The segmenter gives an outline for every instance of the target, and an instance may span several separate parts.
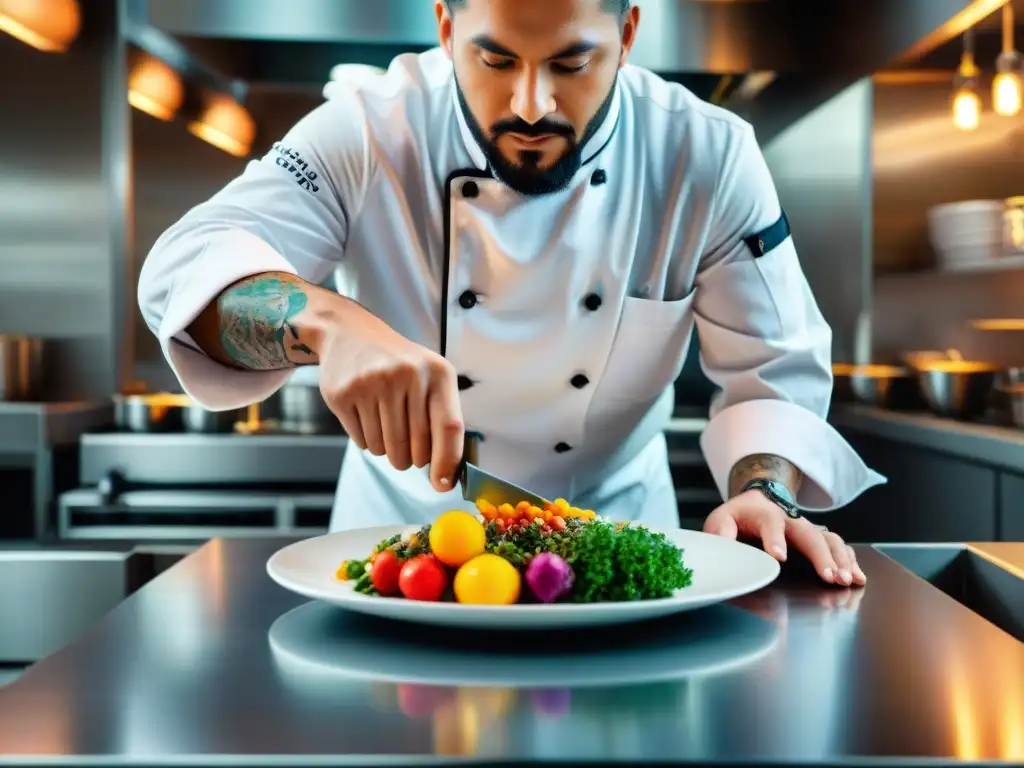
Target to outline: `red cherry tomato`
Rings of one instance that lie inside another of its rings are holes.
[[[393,550],[383,550],[374,558],[370,575],[374,588],[383,596],[396,596],[399,592],[399,578],[403,563]]]
[[[442,564],[431,555],[419,555],[406,561],[402,566],[399,578],[399,586],[402,594],[408,599],[412,600],[433,602],[441,600],[448,583],[448,576]]]

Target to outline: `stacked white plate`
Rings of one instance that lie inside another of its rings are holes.
[[[938,257],[938,266],[946,271],[975,267],[1000,259],[1004,252],[1005,204],[1000,200],[977,200],[945,204],[932,207],[928,212],[930,239]]]

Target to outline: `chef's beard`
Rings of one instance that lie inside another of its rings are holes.
[[[614,82],[601,106],[584,131],[582,140],[578,141],[571,126],[545,118],[532,125],[519,118],[508,118],[492,126],[490,138],[486,135],[470,109],[456,77],[458,100],[471,133],[481,148],[495,177],[500,181],[520,194],[534,196],[549,194],[565,189],[582,165],[582,149],[602,125],[611,110],[616,86]],[[549,168],[539,168],[543,153],[525,150],[519,152],[519,163],[511,162],[497,146],[497,140],[505,133],[517,133],[529,136],[552,134],[563,137],[569,146]]]

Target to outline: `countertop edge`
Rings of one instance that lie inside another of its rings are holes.
[[[861,432],[894,441],[960,457],[975,463],[981,463],[996,468],[1024,474],[1024,431],[1012,428],[961,422],[924,413],[909,413],[889,411],[875,407],[847,404],[833,406],[828,421],[835,427]]]

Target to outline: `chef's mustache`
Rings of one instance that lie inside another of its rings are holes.
[[[575,135],[575,131],[571,126],[551,120],[544,119],[532,124],[528,123],[520,118],[510,118],[497,122],[492,127],[492,135],[495,140],[503,134],[508,133],[514,133],[529,137],[535,137],[547,135],[557,135],[572,139]]]

